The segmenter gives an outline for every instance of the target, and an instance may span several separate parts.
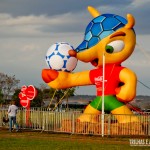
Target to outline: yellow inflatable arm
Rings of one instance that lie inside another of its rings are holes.
[[[86,71],[75,73],[70,73],[61,71],[60,73],[59,71],[58,77],[54,80],[48,83],[49,86],[56,89],[63,89],[72,87],[77,86],[90,85],[92,84],[89,78],[89,72],[91,71]]]
[[[119,91],[117,88],[118,93],[117,91],[116,97],[121,101],[126,102],[132,101],[136,95],[136,90],[137,78],[135,74],[135,73],[130,70],[126,68],[125,68],[120,72],[119,77],[122,83],[123,81],[124,85],[119,88]]]

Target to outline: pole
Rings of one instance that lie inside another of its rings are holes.
[[[28,100],[29,102],[28,101],[28,106],[26,108],[26,126],[29,127],[30,127],[30,100]]]
[[[66,96],[67,98],[67,113],[69,110],[68,99],[68,92]]]
[[[102,114],[101,118],[102,126],[102,137],[104,137],[104,98],[105,84],[105,55],[103,52],[103,73],[102,71],[103,75],[102,88]]]

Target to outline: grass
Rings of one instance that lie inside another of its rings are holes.
[[[25,131],[18,133],[10,133],[6,130],[0,130],[0,150],[101,150],[106,149],[117,150],[125,150],[123,149],[134,150],[149,149],[150,147],[131,147],[129,142],[129,138],[109,138],[105,137],[103,138],[99,136],[76,135],[62,134],[57,134],[42,132],[44,133],[36,132],[25,132]]]

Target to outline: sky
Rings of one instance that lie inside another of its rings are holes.
[[[150,90],[141,84],[140,82],[144,83],[146,86],[150,87],[150,51],[149,47],[150,31],[150,16],[149,18],[150,10],[150,0],[128,0],[124,1],[116,0],[93,0],[53,0],[0,0],[0,72],[9,75],[15,75],[16,79],[20,79],[20,86],[24,85],[28,85],[32,84],[38,87],[44,83],[41,77],[41,72],[43,68],[48,68],[45,61],[45,56],[48,49],[51,45],[57,42],[67,42],[71,44],[75,48],[82,42],[84,35],[85,29],[89,22],[93,19],[87,10],[87,6],[92,6],[99,10],[101,14],[105,13],[109,13],[116,14],[122,16],[126,18],[126,14],[131,13],[135,17],[136,23],[134,28],[136,33],[137,43],[134,51],[130,58],[126,60],[122,65],[129,68],[135,72],[138,78],[137,89],[137,95],[150,95]],[[76,89],[76,94],[82,95],[95,95],[96,93],[95,86],[84,86]],[[85,63],[79,62],[74,72],[93,69],[90,63]]]

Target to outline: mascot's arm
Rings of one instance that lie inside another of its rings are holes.
[[[90,85],[92,84],[89,77],[89,72],[91,71],[85,71],[76,73],[72,73],[64,72],[62,71],[58,72],[54,70],[46,69],[45,68],[42,72],[42,77],[45,82],[51,87],[57,89],[63,89],[76,86]]]
[[[126,68],[125,68],[123,69],[122,69],[119,75],[119,77],[120,81],[124,83],[122,86],[116,89],[116,94],[117,92],[116,96],[118,99],[119,100],[124,102],[128,102],[133,100],[136,95],[136,88],[137,78],[135,74],[135,73],[130,70]]]

